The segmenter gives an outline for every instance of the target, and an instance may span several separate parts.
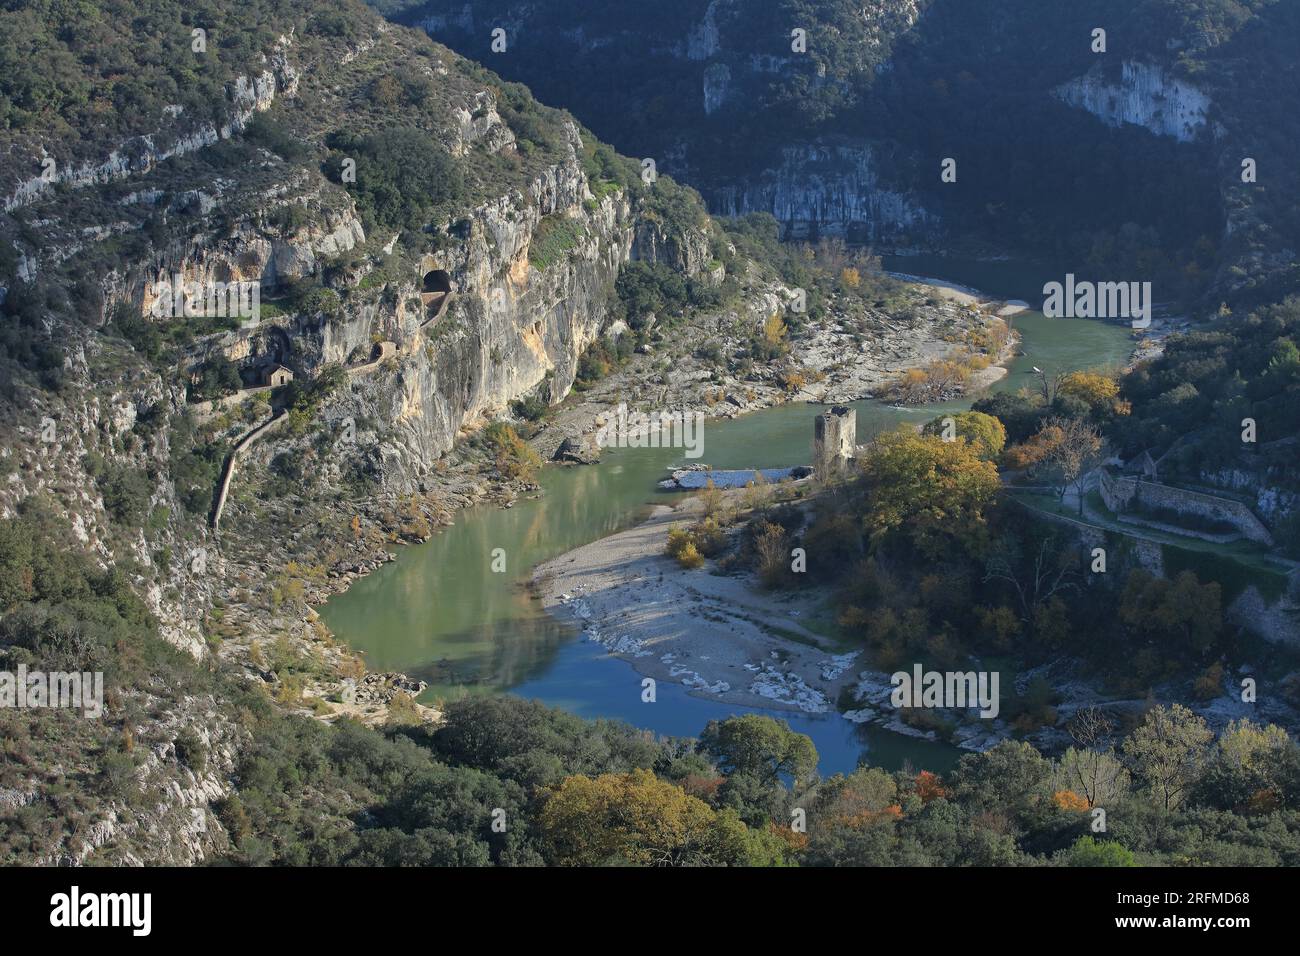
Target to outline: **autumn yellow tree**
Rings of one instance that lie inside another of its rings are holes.
[[[658,779],[649,770],[639,769],[623,774],[606,774],[593,778],[578,774],[565,779],[548,798],[539,815],[538,822],[551,862],[572,866],[627,865],[644,866],[745,865],[780,862],[783,847],[767,831],[750,831],[732,810],[716,811],[698,798],[689,795],[680,787]]]
[[[779,313],[774,312],[764,321],[763,336],[764,341],[772,350],[783,351],[786,343],[787,333],[787,327],[785,321]]]
[[[1120,399],[1120,385],[1115,377],[1098,372],[1084,371],[1076,371],[1066,375],[1061,379],[1057,392],[1058,396],[1073,398],[1086,405],[1092,414],[1098,418],[1108,418],[1118,415],[1127,415],[1131,409],[1129,403]]]
[[[785,370],[781,375],[781,383],[786,392],[797,392],[803,388],[807,383],[807,379],[802,370],[796,368]]]
[[[1006,441],[1006,429],[1000,420],[994,416],[975,411],[968,411],[935,419],[924,426],[923,433],[947,440],[962,439],[974,446],[979,457],[987,461],[995,461],[1002,452]]]
[[[877,436],[862,460],[862,472],[870,491],[864,522],[873,546],[896,533],[905,535],[921,553],[934,558],[943,554],[954,540],[972,546],[982,534],[985,526],[984,511],[999,490],[997,467],[979,457],[973,445],[965,442],[946,442],[938,437],[918,434],[906,427]]]

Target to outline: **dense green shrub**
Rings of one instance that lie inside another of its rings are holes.
[[[418,229],[428,224],[439,210],[444,211],[462,196],[465,188],[463,171],[442,145],[419,128],[394,126],[371,134],[360,134],[339,130],[326,139],[331,151],[325,165],[327,175],[353,193],[368,223],[367,232],[375,227]],[[344,181],[344,169],[347,159],[355,162],[355,183]]]

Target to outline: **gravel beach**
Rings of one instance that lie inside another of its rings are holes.
[[[537,567],[533,579],[546,611],[582,626],[585,639],[598,641],[613,654],[627,660],[641,675],[684,684],[695,694],[742,705],[830,713],[841,687],[853,680],[856,653],[837,655],[829,640],[806,626],[824,596],[767,594],[744,578],[681,568],[664,553],[667,532],[675,523],[688,524],[699,517],[699,502],[691,498],[674,509],[661,504],[645,523],[575,549]]]

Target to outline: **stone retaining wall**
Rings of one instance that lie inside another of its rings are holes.
[[[1099,489],[1107,507],[1121,515],[1137,501],[1159,508],[1168,508],[1183,514],[1196,515],[1233,524],[1242,537],[1271,547],[1274,543],[1271,534],[1255,514],[1242,502],[1128,477],[1114,477],[1103,468],[1099,472]]]

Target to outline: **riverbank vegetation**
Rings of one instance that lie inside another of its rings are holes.
[[[535,450],[517,434],[513,427],[503,422],[493,422],[483,432],[478,441],[491,458],[498,473],[508,480],[524,483],[533,482],[541,462]]]
[[[0,806],[0,863],[55,859],[79,846],[85,832],[114,801],[145,806],[161,791],[210,772],[219,748],[211,726],[201,734],[158,723],[156,694],[219,695],[237,705],[232,712],[246,741],[214,811],[222,826],[215,862],[269,865],[1033,865],[1293,865],[1300,862],[1300,757],[1285,731],[1238,721],[1215,738],[1195,716],[1178,707],[1148,712],[1116,748],[1086,749],[1095,725],[1078,727],[1079,747],[1051,760],[1021,742],[966,756],[948,775],[869,768],[820,780],[812,741],[773,719],[753,715],[709,724],[697,740],[657,738],[617,722],[591,721],[510,697],[469,699],[450,706],[440,726],[412,724],[376,730],[345,720],[334,726],[284,712],[262,689],[208,671],[159,639],[153,618],[117,574],[99,572],[65,546],[56,519],[33,510],[0,525],[0,650],[12,668],[103,667],[106,671],[105,719],[93,722],[58,709],[37,712],[0,709],[0,787],[18,786],[34,768],[53,779],[89,772],[101,780],[96,801],[67,801],[55,793]],[[113,862],[120,849],[112,842],[86,848],[85,862]],[[1107,830],[1094,834],[1092,809],[1106,809]]]
[[[976,404],[974,411],[936,418],[918,433],[907,427],[880,435],[860,452],[854,470],[800,504],[782,504],[758,495],[735,515],[718,516],[724,529],[740,521],[746,529],[711,551],[721,573],[744,567],[769,588],[832,587],[842,640],[866,650],[872,668],[887,671],[919,661],[939,670],[965,667],[975,658],[1009,659],[1020,672],[1069,658],[1082,664],[1080,675],[1119,699],[1157,695],[1185,685],[1232,693],[1231,670],[1263,663],[1279,679],[1296,663],[1283,647],[1262,650],[1248,628],[1228,619],[1228,606],[1241,589],[1227,593],[1209,567],[1170,566],[1167,577],[1156,576],[1132,538],[1100,528],[1093,540],[1037,511],[1002,482],[1016,476],[1058,500],[1073,492],[1082,508],[1081,483],[1128,424],[1130,405],[1122,378],[1105,371],[1044,377],[1041,390],[993,396]],[[1002,712],[1020,732],[1053,725],[1059,694],[1040,678],[1012,692]],[[670,548],[693,544],[691,563],[702,563],[704,535],[700,525],[679,531]],[[807,573],[791,573],[791,553],[806,553]]]
[[[698,740],[655,738],[620,723],[581,720],[534,702],[497,698],[464,701],[448,708],[444,726],[373,730],[346,722],[333,730],[305,720],[261,715],[268,724],[239,772],[240,787],[221,804],[220,816],[232,835],[229,862],[313,865],[630,865],[634,866],[909,865],[1294,865],[1300,861],[1300,752],[1284,730],[1236,722],[1217,737],[1182,707],[1150,710],[1116,748],[1070,750],[1053,760],[1024,743],[1007,742],[981,754],[968,754],[949,775],[862,767],[850,774],[818,778],[814,744],[781,722],[754,715],[710,723]],[[1094,832],[1095,809],[1105,810],[1105,830]]]
[[[978,310],[973,310],[972,317],[976,324],[967,331],[961,344],[942,357],[934,359],[922,366],[908,369],[881,387],[876,394],[878,398],[891,403],[906,405],[923,405],[956,399],[966,394],[972,383],[979,381],[978,375],[992,365],[1006,359],[1012,339],[1011,329],[1003,319],[993,316],[980,316]]]

